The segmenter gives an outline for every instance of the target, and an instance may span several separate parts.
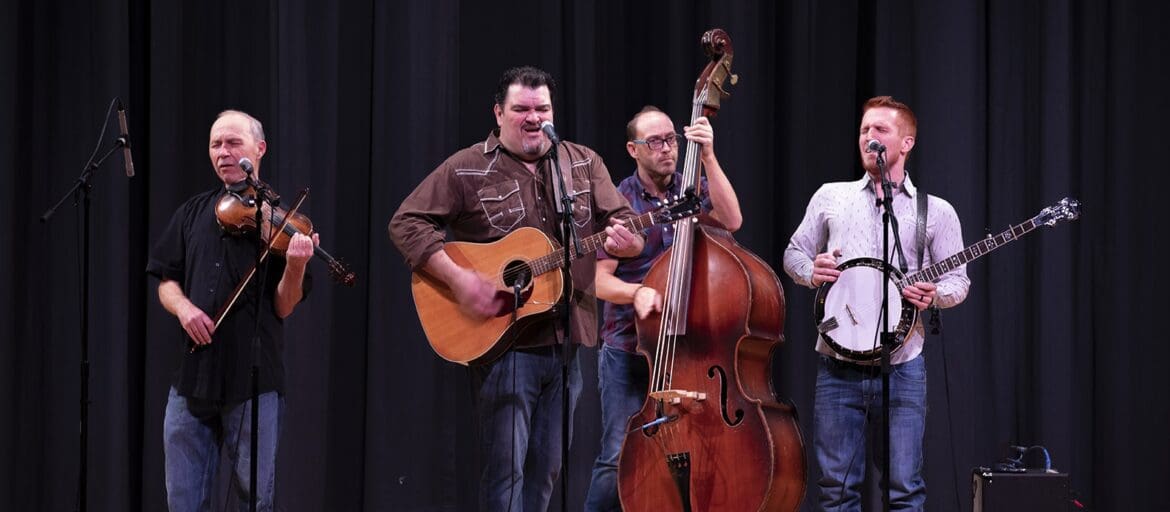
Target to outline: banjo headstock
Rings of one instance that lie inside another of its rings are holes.
[[[1037,215],[1032,220],[1036,226],[1045,225],[1051,227],[1062,221],[1071,221],[1079,218],[1080,212],[1080,204],[1078,200],[1066,197],[1055,204],[1045,208]]]

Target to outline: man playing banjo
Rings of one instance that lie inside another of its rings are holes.
[[[866,439],[881,439],[881,370],[873,357],[858,358],[855,354],[872,354],[879,345],[882,270],[859,266],[851,267],[849,261],[861,258],[880,261],[883,246],[882,187],[877,158],[882,147],[892,187],[892,204],[903,251],[897,251],[891,234],[889,261],[891,266],[914,272],[963,249],[961,225],[953,207],[942,198],[927,196],[924,230],[919,227],[918,191],[905,171],[905,162],[915,143],[916,117],[909,107],[886,95],[866,101],[858,137],[860,156],[867,175],[857,181],[826,183],[812,196],[803,219],[793,235],[784,255],[784,270],[797,283],[814,289],[831,282],[825,289],[852,297],[838,315],[820,324],[816,350],[821,353],[814,406],[814,445],[821,476],[818,482],[820,507],[825,510],[860,511],[867,458]],[[890,394],[891,412],[890,491],[891,509],[922,510],[925,500],[922,447],[926,412],[926,371],[922,352],[924,332],[921,322],[914,322],[891,357]],[[932,306],[949,308],[965,300],[970,282],[962,265],[930,282],[901,283],[901,297],[919,311]],[[896,327],[902,302],[890,300],[891,331]],[[865,274],[864,283],[878,282],[879,287],[862,287],[850,282],[851,273]],[[841,336],[851,327],[867,327],[863,336]],[[857,298],[869,292],[876,296],[860,305]],[[882,453],[867,453],[875,462]]]

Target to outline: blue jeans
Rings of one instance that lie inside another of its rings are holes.
[[[642,408],[646,399],[649,371],[644,356],[613,348],[607,345],[599,349],[598,375],[603,433],[601,440],[600,452],[595,462],[585,504],[586,512],[608,512],[621,510],[618,492],[618,462],[629,419]]]
[[[873,440],[875,462],[882,460],[882,383],[880,367],[863,367],[821,356],[817,377],[814,410],[814,432],[815,454],[821,470],[818,486],[820,509],[832,512],[861,510],[861,492],[865,478],[867,440]],[[922,510],[926,499],[925,484],[922,476],[924,427],[927,408],[926,370],[924,357],[920,356],[912,360],[895,366],[890,375],[890,442],[892,448],[890,462],[890,488],[891,510]]]
[[[546,510],[556,480],[560,473],[562,457],[562,370],[560,345],[510,350],[494,363],[473,368],[479,388],[477,394],[477,410],[481,435],[481,448],[484,464],[480,487],[480,502],[484,510],[539,512]],[[573,414],[582,385],[575,347],[569,365],[570,419],[570,440]]]
[[[171,387],[163,425],[164,433],[165,477],[168,504],[170,511],[209,511],[216,497],[212,495],[220,458],[220,445],[227,446],[229,459],[233,465],[233,486],[235,490],[235,508],[244,511],[248,510],[250,494],[250,460],[251,400],[227,409],[205,401],[184,398]],[[275,465],[283,400],[275,391],[260,394],[259,436],[257,477],[260,484],[256,510],[273,510]]]

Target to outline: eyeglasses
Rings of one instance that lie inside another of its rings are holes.
[[[664,144],[671,147],[675,147],[684,139],[682,134],[675,133],[673,136],[668,136],[665,138],[655,136],[647,139],[637,139],[630,141],[636,144],[643,144],[653,151],[659,151],[663,149]]]

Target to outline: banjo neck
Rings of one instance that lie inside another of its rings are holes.
[[[1024,222],[1010,227],[1005,231],[995,236],[989,236],[953,255],[896,281],[898,289],[915,282],[936,282],[946,273],[958,267],[985,255],[1015,240],[1041,226],[1052,226],[1063,220],[1074,220],[1079,217],[1079,202],[1074,199],[1065,198],[1056,204],[1043,209],[1039,214]]]
[[[1029,220],[1013,226],[998,235],[987,237],[967,247],[958,253],[907,276],[898,282],[898,288],[917,282],[936,282],[945,274],[954,269],[989,253],[1015,240],[1038,227],[1034,220]]]

